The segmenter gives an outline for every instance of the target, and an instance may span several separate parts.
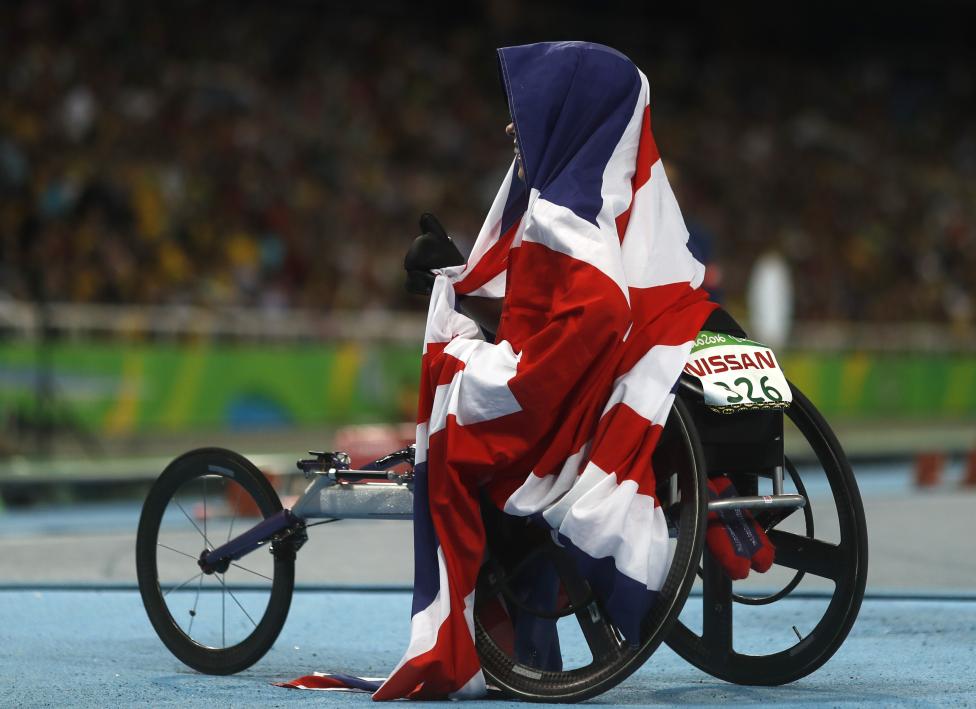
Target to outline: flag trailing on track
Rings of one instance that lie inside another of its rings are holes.
[[[311,675],[303,676],[287,682],[276,683],[276,686],[294,689],[300,689],[324,691],[367,692],[372,693],[382,684],[385,678],[377,678],[359,677],[341,673],[325,673],[317,672]]]
[[[610,48],[587,43],[562,41],[499,49],[500,68],[524,169],[524,181],[517,178],[518,159],[503,182],[466,265],[442,269],[434,284],[426,326],[418,420],[415,501],[415,584],[410,644],[397,668],[374,694],[374,699],[476,697],[487,691],[474,643],[474,590],[486,547],[480,504],[484,496],[507,514],[545,521],[577,561],[613,622],[632,642],[667,573],[668,529],[656,500],[651,456],[672,405],[673,389],[701,326],[714,307],[700,287],[705,269],[687,250],[687,231],[666,177],[651,130],[647,79],[627,58]],[[459,296],[505,297],[495,341],[485,341],[477,324],[457,310]]]

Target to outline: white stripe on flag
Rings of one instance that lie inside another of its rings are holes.
[[[588,454],[590,445],[588,441],[581,449],[566,460],[557,474],[540,476],[533,473],[528,476],[525,481],[507,500],[504,507],[506,513],[517,516],[527,516],[535,514],[558,501],[573,485],[579,476],[580,464]]]
[[[615,229],[602,229],[578,216],[569,209],[540,198],[535,201],[532,217],[525,229],[523,241],[538,243],[595,267],[616,283],[629,304],[629,293],[622,264],[620,260],[620,248]]]
[[[501,222],[508,197],[511,190],[514,171],[514,160],[513,160],[497,193],[484,222],[467,261],[466,267],[458,267],[456,273],[461,275],[451,280],[457,281],[468,269],[472,269],[499,239],[501,235]]]
[[[509,388],[508,383],[515,375],[520,355],[513,352],[510,343],[503,341],[497,345],[478,340],[471,340],[459,337],[451,341],[443,352],[465,363],[465,367],[454,374],[450,382],[436,386],[430,417],[429,435],[433,435],[445,427],[448,415],[455,415],[458,425],[463,426],[494,419],[520,411],[521,407]]]
[[[491,344],[481,341],[475,342],[455,340],[444,351],[453,355],[456,350],[465,363],[460,384],[461,391],[456,406],[452,398],[452,413],[456,413],[458,425],[466,425],[494,419],[520,411],[522,408],[507,384],[516,374],[521,354],[516,354],[508,341]]]
[[[617,571],[655,590],[659,590],[666,574],[668,562],[668,529],[663,513],[650,496],[639,493],[637,483],[628,479],[618,484],[616,475],[606,473],[591,461],[574,487],[555,505],[542,514],[546,522],[566,537],[579,549],[593,558],[613,557]]]
[[[482,670],[480,668],[462,687],[449,695],[450,699],[469,699],[478,698],[484,696],[487,690],[486,683]],[[475,591],[473,591],[465,598],[464,607],[464,617],[473,642],[475,637],[474,620]]]
[[[503,298],[505,294],[506,283],[507,279],[507,271],[503,271],[480,287],[470,292],[471,296],[494,298]]]
[[[459,388],[458,385],[463,374],[463,370],[455,373],[452,379],[449,383],[436,386],[429,422],[429,431],[428,436],[432,436],[445,427],[447,416],[456,411]]]
[[[427,462],[428,444],[429,437],[428,428],[429,430],[428,422],[424,422],[417,425],[416,430],[415,458],[414,463],[415,466]]]
[[[666,423],[672,400],[671,392],[676,378],[675,373],[679,373],[687,361],[693,343],[689,341],[681,345],[656,345],[650,348],[630,370],[616,379],[609,399],[603,411],[604,415],[615,405],[622,403],[628,406],[652,424],[662,425]]]
[[[592,462],[588,462],[582,473],[576,480],[575,484],[560,498],[552,505],[543,512],[543,517],[550,527],[558,530],[572,506],[593,486],[605,478],[607,474]]]
[[[447,276],[437,275],[434,283],[430,300],[424,339],[424,347],[423,352],[427,353],[429,343],[446,343],[458,337],[464,337],[470,339],[481,339],[481,331],[477,324],[471,319],[455,310],[455,303],[456,297],[452,283]]]
[[[449,584],[443,550],[438,545],[437,552],[439,579],[439,587],[437,595],[427,607],[414,615],[411,620],[411,638],[410,643],[402,658],[390,675],[390,679],[394,678],[398,670],[412,659],[425,653],[434,648],[441,626],[449,617],[451,608],[450,603]]]
[[[604,203],[598,219],[601,229],[617,235],[615,218],[627,210],[632,200],[633,192],[633,179],[636,169],[637,156],[642,135],[642,128],[648,92],[647,78],[640,71],[641,86],[633,113],[621,137],[604,170],[601,191]]]
[[[646,288],[676,283],[688,282],[694,288],[700,286],[704,277],[704,266],[696,260],[687,247],[688,232],[664,170],[663,164],[660,159],[651,167],[651,177],[635,194],[630,220],[631,224],[639,224],[641,229],[640,238],[625,238],[621,246],[623,262],[627,281],[633,288]]]

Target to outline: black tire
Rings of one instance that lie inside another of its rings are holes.
[[[806,397],[791,384],[793,403],[785,414],[810,447],[829,486],[840,540],[836,543],[823,541],[809,535],[782,531],[774,526],[767,531],[776,551],[774,566],[831,580],[834,584],[821,619],[805,636],[793,625],[798,642],[789,647],[765,654],[741,654],[733,648],[734,602],[751,602],[753,597],[733,594],[733,584],[707,552],[703,558],[702,633],[698,635],[678,620],[666,642],[675,652],[695,666],[717,678],[737,684],[769,686],[789,683],[812,673],[833,656],[847,636],[857,617],[866,585],[868,546],[865,518],[858,488],[850,465],[839,443],[824,419]],[[788,625],[776,631],[777,638],[792,632]],[[798,476],[796,466],[787,458],[787,471]],[[780,594],[775,594],[767,599],[779,603]],[[810,530],[811,519],[807,517],[805,527]]]
[[[286,548],[270,550],[263,546],[231,566],[225,573],[203,574],[195,561],[203,551],[226,541],[223,526],[231,514],[226,539],[233,531],[242,532],[258,520],[242,520],[238,511],[249,509],[266,519],[282,509],[279,498],[263,474],[245,458],[233,452],[215,447],[190,451],[170,463],[151,488],[143,507],[136,542],[136,562],[139,588],[147,614],[160,639],[179,660],[202,673],[218,675],[234,674],[253,665],[272,647],[287,618],[294,585],[294,552]],[[202,490],[203,507],[187,510],[190,498]],[[219,596],[220,633],[209,624],[218,616],[216,596]],[[228,608],[231,615],[232,638],[228,641]],[[161,581],[161,572],[170,579]]]
[[[570,598],[563,615],[574,616],[588,646],[589,664],[568,670],[542,670],[519,661],[493,636],[485,619],[487,605],[502,595],[487,563],[479,581],[475,602],[475,623],[476,643],[488,684],[506,695],[523,700],[545,702],[577,702],[593,697],[617,685],[640,667],[662,642],[680,612],[692,585],[703,545],[707,495],[705,489],[704,456],[686,404],[676,399],[654,458],[659,500],[665,500],[669,481],[676,475],[680,498],[664,506],[673,540],[674,553],[663,587],[641,625],[639,644],[633,647],[624,641],[619,630],[612,625],[595,597],[589,595],[585,605],[575,606],[570,586],[587,590],[588,586],[571,561],[568,565],[557,556],[554,565],[559,579]],[[561,554],[553,543],[540,552]],[[535,552],[520,554],[523,562]],[[551,617],[537,613],[537,617]]]

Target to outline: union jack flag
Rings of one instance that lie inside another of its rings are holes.
[[[671,408],[674,388],[699,330],[714,306],[700,287],[705,269],[686,248],[688,234],[665,174],[651,130],[647,79],[625,56],[603,45],[563,41],[504,48],[497,54],[523,164],[524,181],[517,178],[517,161],[507,174],[466,264],[441,270],[434,284],[426,326],[418,420],[415,502],[415,580],[410,643],[402,660],[373,698],[476,698],[487,691],[474,642],[474,591],[486,546],[479,502],[484,495],[509,515],[545,520],[590,580],[611,620],[629,640],[636,641],[640,623],[664,581],[668,567],[668,528],[656,498],[651,456]],[[484,340],[479,327],[455,307],[461,295],[504,298],[501,321],[493,342]]]

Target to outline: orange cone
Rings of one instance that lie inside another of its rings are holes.
[[[971,450],[966,459],[966,464],[963,478],[961,484],[965,487],[976,487],[976,450]]]
[[[241,517],[252,517],[261,518],[261,512],[256,503],[239,485],[231,485],[226,488],[225,493],[227,503],[231,514]],[[279,476],[266,467],[260,470],[276,490],[280,490],[280,483]]]
[[[945,466],[945,455],[938,452],[923,452],[916,455],[915,468],[915,483],[917,487],[932,487],[941,484],[943,470]]]

